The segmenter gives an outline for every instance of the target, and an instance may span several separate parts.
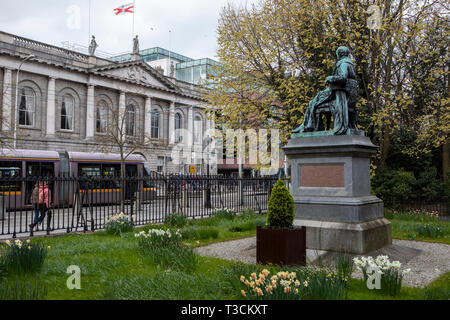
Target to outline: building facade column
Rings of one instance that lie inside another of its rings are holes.
[[[4,68],[3,84],[2,107],[1,120],[2,118],[1,129],[3,131],[9,131],[12,127],[13,124],[11,116],[12,104],[12,69]]]
[[[193,108],[194,107],[190,106],[188,108],[188,135],[186,138],[186,144],[192,146],[193,144]]]
[[[119,123],[117,124],[118,128],[121,132],[122,135],[125,135],[126,128],[124,127],[126,126],[124,116],[125,118],[126,104],[126,94],[124,91],[120,91],[119,102],[119,107],[118,109],[119,115],[118,119]]]
[[[175,142],[175,102],[171,101],[170,105],[168,121],[169,133],[169,144],[174,144]]]
[[[207,121],[209,122],[210,134],[215,134],[215,118],[214,120],[215,114],[213,113],[210,114],[210,119]],[[210,146],[211,153],[214,149],[215,151],[215,144],[216,138],[214,137],[212,137],[212,140],[210,144],[211,148]]]
[[[94,103],[95,91],[94,85],[88,85],[87,98],[86,119],[86,138],[93,138],[95,133],[95,110]]]
[[[46,134],[47,136],[51,136],[55,135],[55,126],[56,118],[55,120],[56,108],[55,101],[56,97],[55,92],[55,78],[50,77],[48,81],[47,98],[47,106],[46,127]]]
[[[210,125],[210,119],[209,121],[210,115],[210,114],[209,110],[206,114],[205,129],[206,129],[205,133],[208,135],[209,135]]]
[[[212,145],[213,137],[212,139],[213,130],[212,124],[210,119],[211,117],[211,112],[209,111],[207,112],[206,121],[206,135],[208,139],[207,143],[207,147],[205,151],[206,152],[208,153],[208,159],[212,149]]]
[[[151,137],[151,121],[152,101],[151,97],[147,96],[145,100],[144,119],[144,140],[145,138],[150,139]]]

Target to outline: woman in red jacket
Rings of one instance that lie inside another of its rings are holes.
[[[39,217],[34,223],[29,225],[32,230],[37,224],[37,223],[41,223],[47,214],[47,227],[48,231],[50,229],[51,213],[49,209],[51,206],[51,191],[48,186],[48,182],[44,181],[43,183],[39,183],[39,187],[38,206],[40,216]]]

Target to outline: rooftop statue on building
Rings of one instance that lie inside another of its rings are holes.
[[[139,54],[139,42],[137,34],[136,36],[133,40],[133,54]]]
[[[89,53],[90,56],[94,56],[96,48],[98,47],[98,45],[95,39],[95,36],[92,36],[91,42],[88,49]]]
[[[358,86],[354,64],[349,56],[350,52],[347,47],[342,46],[337,49],[336,53],[338,61],[334,69],[332,76],[327,76],[325,84],[329,84],[329,88],[319,92],[309,104],[305,114],[303,123],[298,128],[294,129],[292,137],[305,136],[315,134],[307,134],[320,131],[336,135],[353,134],[363,135],[363,133],[357,129],[357,114],[356,107]],[[332,132],[326,132],[322,117],[326,117],[328,130],[330,129],[331,115],[334,120],[334,127]]]

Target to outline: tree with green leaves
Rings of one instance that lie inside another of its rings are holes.
[[[397,0],[374,1],[370,0],[262,0],[250,7],[225,6],[221,12],[218,29],[218,56],[223,67],[215,69],[212,90],[205,91],[205,98],[209,104],[217,108],[216,121],[232,128],[280,128],[282,143],[288,142],[292,129],[300,125],[309,102],[317,92],[325,88],[325,78],[332,73],[335,62],[335,51],[340,46],[349,46],[355,64],[360,91],[357,107],[359,115],[359,126],[380,148],[378,156],[379,164],[385,167],[394,133],[404,127],[419,132],[413,148],[403,148],[401,152],[419,157],[434,147],[446,146],[450,138],[450,106],[448,94],[448,68],[449,64],[448,45],[449,32],[448,5],[444,0],[427,1]],[[373,5],[377,5],[379,16],[367,9]],[[370,22],[375,18],[379,20],[377,25]]]

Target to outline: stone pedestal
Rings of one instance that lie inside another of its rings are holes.
[[[379,249],[392,243],[391,228],[390,222],[384,218],[384,212],[383,201],[370,194],[370,157],[376,153],[377,147],[373,145],[369,138],[361,135],[323,136],[318,132],[316,136],[297,137],[290,140],[287,146],[283,148],[291,164],[291,192],[294,198],[295,206],[295,226],[306,226],[307,232],[306,248],[331,251],[340,251],[357,254],[362,254]]]
[[[141,57],[140,54],[136,53],[132,53],[131,56],[131,61],[136,61],[140,60]]]
[[[88,59],[88,64],[91,65],[95,66],[97,63],[97,58],[95,57],[96,56],[90,55]]]

